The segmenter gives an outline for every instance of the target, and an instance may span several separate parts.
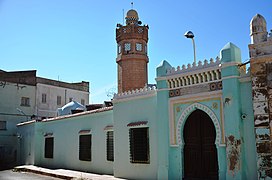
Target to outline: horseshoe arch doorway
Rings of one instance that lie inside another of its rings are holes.
[[[197,109],[190,114],[185,123],[183,133],[184,143],[185,141],[183,153],[184,165],[184,180],[189,180],[193,179],[195,180],[199,179],[203,180],[207,179],[212,180],[218,179],[218,166],[217,149],[215,143],[216,135],[216,131],[213,123],[211,119],[204,111]]]

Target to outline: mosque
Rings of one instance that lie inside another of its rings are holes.
[[[148,85],[147,79],[148,73],[147,65],[149,61],[147,52],[149,27],[142,24],[136,10],[132,9],[127,12],[125,25],[118,24],[116,29],[118,82],[118,93],[114,97],[111,105],[70,114],[62,113],[62,116],[38,121],[34,120],[18,124],[18,151],[20,159],[20,164],[32,164],[43,167],[72,169],[102,174],[111,174],[117,177],[128,179],[258,179],[272,179],[272,55],[272,36],[268,35],[265,18],[258,14],[251,19],[250,26],[251,45],[249,43],[250,68],[246,70],[246,64],[241,62],[241,53],[239,48],[232,43],[228,43],[220,50],[220,57],[191,64],[176,67],[172,67],[167,61],[162,61],[156,70],[156,84],[152,86]]]

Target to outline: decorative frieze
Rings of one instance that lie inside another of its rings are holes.
[[[173,97],[180,96],[188,94],[195,94],[203,92],[207,92],[219,90],[222,90],[222,82],[220,81],[218,82],[214,82],[206,84],[201,84],[194,86],[185,87],[177,89],[171,90],[169,90],[169,97]]]
[[[167,78],[168,88],[170,89],[174,89],[187,87],[194,86],[194,88],[191,88],[192,90],[196,88],[197,85],[210,84],[209,90],[214,90],[218,89],[217,84],[213,84],[210,82],[216,82],[221,81],[221,62],[219,58],[217,57],[215,62],[211,57],[210,62],[206,61],[205,59],[203,64],[200,60],[197,66],[195,63],[191,64],[188,64],[187,67],[184,65],[181,67],[179,66],[176,68],[169,69],[167,72]],[[178,93],[175,89],[175,92],[170,92],[170,97],[172,97],[173,93]],[[222,89],[222,85],[218,88]],[[177,96],[178,94],[174,95]]]

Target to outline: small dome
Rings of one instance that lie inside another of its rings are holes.
[[[65,105],[61,108],[58,108],[58,116],[66,115],[71,114],[72,114],[72,111],[75,110],[80,110],[84,111],[86,110],[85,106],[84,106],[77,102],[73,100],[73,101],[70,102]]]
[[[136,10],[131,9],[131,11],[130,9],[127,13],[127,17],[125,18],[133,18],[138,19],[138,14]]]
[[[261,15],[260,14],[256,14],[252,19],[250,23],[250,25],[251,33],[264,32],[266,32],[266,22],[265,18]]]
[[[128,11],[127,14],[126,18],[124,19],[126,19],[126,23],[127,25],[132,24],[136,24],[134,25],[138,24],[138,20],[139,20],[138,14],[136,10],[134,10],[132,9]]]

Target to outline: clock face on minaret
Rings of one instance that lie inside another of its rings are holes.
[[[132,9],[127,12],[126,17],[126,25],[117,24],[116,32],[117,50],[117,56],[116,60],[118,68],[118,93],[144,88],[147,84],[148,76],[147,71],[147,65],[149,61],[147,52],[148,34],[148,29],[149,29],[148,25],[140,25],[143,24],[139,20],[138,14],[136,10]]]

